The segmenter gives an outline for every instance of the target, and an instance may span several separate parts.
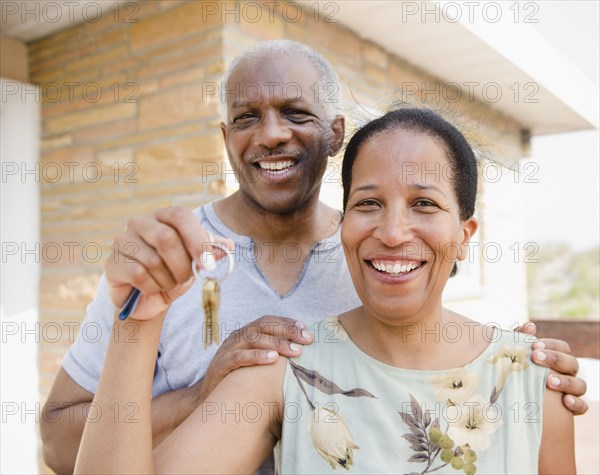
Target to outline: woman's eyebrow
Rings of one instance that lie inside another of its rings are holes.
[[[374,184],[368,184],[370,185],[365,185],[358,187],[350,192],[349,197],[356,193],[360,191],[370,191],[378,188],[378,185]]]
[[[422,190],[425,191],[436,191],[440,193],[443,193],[442,189],[437,186],[433,184],[413,183],[407,185],[411,188],[412,188],[416,189],[420,191]]]

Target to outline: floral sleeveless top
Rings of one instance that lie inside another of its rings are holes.
[[[547,370],[530,362],[532,337],[514,332],[496,329],[488,347],[473,361],[459,369],[426,371],[403,369],[387,365],[365,354],[351,341],[336,316],[315,325],[315,342],[304,349],[300,357],[289,360],[284,379],[284,407],[282,437],[275,450],[277,474],[316,474],[342,472],[361,474],[381,473],[396,474],[536,474],[542,427],[542,408]]]

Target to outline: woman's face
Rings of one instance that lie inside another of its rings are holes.
[[[474,218],[462,222],[453,187],[451,167],[444,148],[431,137],[420,132],[396,129],[376,135],[361,146],[353,166],[351,187],[342,228],[342,240],[350,272],[358,294],[368,312],[388,324],[420,321],[441,307],[441,295],[455,261],[466,258],[468,241],[478,227]]]

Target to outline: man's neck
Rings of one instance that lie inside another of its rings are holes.
[[[316,242],[332,236],[338,229],[340,222],[340,214],[317,199],[298,210],[290,213],[273,213],[249,204],[239,191],[224,199],[214,203],[215,211],[225,225],[238,234],[248,236],[258,243],[273,242],[283,243],[292,241],[298,243],[304,243],[310,246]]]

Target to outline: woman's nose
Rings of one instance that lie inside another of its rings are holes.
[[[381,221],[376,228],[373,235],[388,247],[395,247],[403,244],[413,239],[414,235],[410,221],[409,211],[405,209],[388,209],[383,215]]]

